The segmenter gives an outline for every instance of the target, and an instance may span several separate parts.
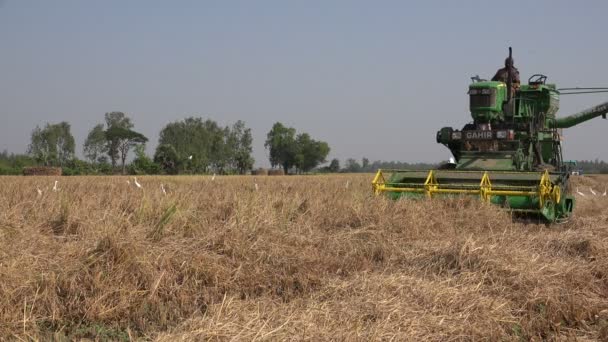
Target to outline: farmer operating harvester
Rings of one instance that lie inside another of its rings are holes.
[[[564,221],[571,217],[575,204],[575,199],[570,193],[568,165],[562,159],[560,129],[571,127],[591,119],[601,116],[605,119],[608,112],[608,102],[566,117],[556,118],[560,95],[596,92],[607,92],[608,88],[569,88],[557,89],[555,85],[546,83],[547,77],[539,74],[531,76],[526,84],[520,85],[518,72],[513,65],[510,47],[505,69],[500,69],[494,81],[480,80],[477,76],[469,87],[470,110],[473,121],[459,130],[447,126],[437,132],[436,141],[450,149],[455,161],[436,170],[424,171],[396,170],[378,170],[372,183],[374,192],[394,198],[407,197],[411,198],[441,195],[477,195],[483,200],[519,213],[539,215],[549,222]]]

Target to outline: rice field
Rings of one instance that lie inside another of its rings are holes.
[[[0,340],[157,340],[162,341],[223,340],[334,340],[357,341],[383,340],[440,341],[467,340],[604,340],[608,338],[608,197],[600,196],[608,184],[608,177],[574,177],[574,187],[586,195],[578,195],[574,219],[565,224],[548,226],[541,223],[512,221],[510,214],[471,198],[395,202],[371,195],[371,175],[330,175],[326,176],[216,176],[138,177],[139,188],[132,177],[0,177]]]

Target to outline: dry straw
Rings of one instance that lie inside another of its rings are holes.
[[[167,341],[216,340],[436,340],[504,340],[605,339],[608,335],[608,217],[605,196],[578,197],[577,217],[565,225],[549,225],[512,221],[509,214],[473,199],[391,201],[370,195],[370,174],[271,178],[256,178],[260,191],[252,191],[252,177],[224,177],[220,183],[206,181],[204,177],[140,177],[147,191],[138,191],[122,177],[62,177],[60,192],[45,191],[42,197],[31,196],[37,186],[50,187],[55,179],[42,177],[0,177],[0,340],[96,339],[101,340],[157,339]],[[577,186],[603,188],[608,179],[576,178]],[[159,189],[161,183],[171,190],[166,197]]]

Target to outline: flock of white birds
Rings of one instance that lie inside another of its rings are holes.
[[[138,189],[143,189],[143,186],[138,182],[137,177],[133,177],[133,183]],[[56,192],[60,190],[58,186],[59,181],[55,180],[54,185],[52,189],[53,192]],[[161,183],[160,188],[163,195],[167,195],[167,192],[163,183]],[[598,192],[596,192],[593,188],[589,187],[590,194],[593,196],[598,196]],[[587,195],[579,190],[578,186],[576,189],[576,193],[582,197],[586,197]],[[257,192],[260,189],[254,177],[254,188]],[[608,188],[605,188],[601,196],[604,197],[608,196]],[[37,192],[40,197],[44,192],[37,186]],[[350,184],[349,180],[347,180],[345,186],[346,189],[348,189]],[[211,181],[215,181],[216,176],[215,172],[212,176]],[[126,180],[127,184],[130,186],[132,181]]]
[[[579,190],[578,186],[576,189],[577,194],[583,197],[586,197],[587,195]],[[596,196],[598,196],[598,194],[597,192],[592,189],[594,188],[589,187],[589,192],[590,190],[591,195]],[[608,192],[608,188],[607,190],[606,187],[602,195],[603,196],[607,196]]]
[[[133,182],[134,186],[140,189],[143,189],[143,185],[137,180],[137,177],[133,177]],[[60,190],[58,186],[59,182],[59,181],[55,180],[52,189],[53,192],[56,192]],[[160,189],[163,195],[167,195],[167,191],[163,183],[160,184]],[[36,188],[38,195],[38,196],[42,196],[43,192],[43,190],[38,187]],[[254,177],[254,187],[256,191],[260,189]],[[216,177],[216,174],[214,173],[211,178],[211,181],[215,181]],[[127,179],[126,182],[128,186],[131,186],[131,181]]]

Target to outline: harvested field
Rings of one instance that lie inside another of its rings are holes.
[[[608,177],[574,177],[574,182],[587,196],[579,196],[575,219],[560,225],[513,222],[509,214],[470,198],[394,202],[371,195],[371,175],[257,177],[257,192],[252,177],[142,177],[137,179],[144,189],[138,189],[124,177],[0,177],[0,340],[82,339],[117,340],[151,339],[164,341],[217,340],[467,340],[595,340],[608,338],[608,197],[602,196]],[[588,189],[591,185],[600,194],[592,197]],[[57,193],[51,190],[55,179],[59,180]]]

